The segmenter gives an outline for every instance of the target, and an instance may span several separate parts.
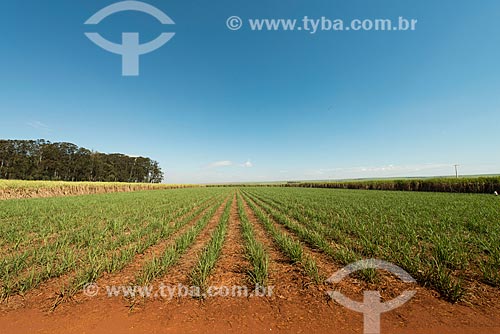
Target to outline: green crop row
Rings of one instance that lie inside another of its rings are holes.
[[[149,261],[145,263],[142,269],[138,274],[136,278],[137,283],[143,285],[148,283],[166,272],[170,267],[176,263],[179,259],[190,247],[196,238],[207,225],[217,209],[223,202],[219,201],[205,214],[198,220],[198,222],[187,231],[175,239],[175,241],[168,247],[165,250],[159,257],[154,257]]]
[[[266,287],[269,273],[269,256],[263,244],[255,238],[255,232],[253,227],[249,220],[245,211],[243,201],[239,194],[237,200],[239,217],[241,222],[241,227],[243,238],[245,242],[246,256],[252,266],[252,269],[248,271],[249,276],[252,284]]]
[[[307,254],[305,254],[301,243],[295,240],[286,233],[280,231],[267,214],[259,207],[255,203],[255,202],[244,193],[243,195],[247,203],[267,231],[271,236],[276,244],[289,259],[294,264],[300,264],[303,268],[307,275],[317,283],[321,281],[321,279],[315,260]]]
[[[213,269],[221,253],[222,249],[227,233],[231,206],[233,202],[232,197],[227,203],[217,226],[213,233],[209,242],[203,250],[199,257],[196,265],[190,274],[192,285],[199,287],[203,290],[207,288],[208,277]]]

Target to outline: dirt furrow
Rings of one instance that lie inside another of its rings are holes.
[[[151,259],[160,255],[177,237],[185,232],[195,224],[203,216],[207,213],[214,204],[212,203],[193,219],[172,234],[166,239],[148,248],[144,253],[136,255],[133,261],[120,271],[112,274],[104,274],[101,279],[96,283],[100,286],[109,285],[117,285],[134,284],[135,280],[135,276],[141,269],[146,262]],[[198,207],[193,210],[177,220],[179,221],[194,213],[200,207]]]
[[[246,272],[251,267],[245,256],[244,241],[242,235],[240,222],[238,214],[236,196],[234,196],[231,208],[227,235],[219,258],[213,272],[210,277],[210,284],[217,286],[225,286],[244,285],[247,283]]]
[[[311,247],[305,243],[300,240],[294,233],[279,223],[270,215],[268,215],[270,219],[274,224],[279,231],[287,235],[294,240],[300,242],[302,246],[304,253],[312,257],[316,262],[319,271],[322,276],[326,278],[336,272],[341,266],[337,264],[329,257],[320,251]],[[260,208],[267,213],[259,204],[254,201],[252,201],[256,206]],[[249,207],[247,208],[251,211]],[[258,219],[257,217],[254,218]]]
[[[319,315],[323,315],[327,319],[339,314],[341,310],[328,301],[325,288],[313,285],[311,280],[303,271],[300,266],[291,264],[287,257],[274,242],[272,238],[265,229],[259,219],[247,203],[247,198],[244,198],[243,204],[248,218],[255,230],[256,239],[263,243],[268,251],[270,259],[269,286],[273,286],[273,296],[269,298],[270,306],[278,315],[282,319],[277,328],[289,330],[294,327],[297,320],[307,323],[311,331]],[[281,232],[289,233],[279,226]],[[340,316],[338,320],[344,322]]]
[[[198,256],[210,239],[213,232],[217,226],[227,203],[232,198],[227,198],[217,210],[207,225],[187,251],[186,253],[182,255],[178,263],[169,269],[168,273],[161,278],[153,282],[152,286],[158,286],[161,284],[168,286],[177,286],[180,284],[186,286],[190,285],[189,275],[197,260],[198,260]]]
[[[270,285],[278,283],[278,281],[283,282],[283,280],[293,274],[293,278],[288,284],[300,286],[302,287],[307,285],[308,281],[301,271],[298,267],[290,264],[287,258],[279,249],[272,239],[267,233],[255,214],[247,204],[246,200],[243,200],[243,204],[245,209],[246,214],[254,229],[256,239],[262,243],[267,249],[270,259],[270,268],[269,273]]]

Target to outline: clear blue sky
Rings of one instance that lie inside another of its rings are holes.
[[[458,163],[462,174],[500,173],[500,2],[496,0],[469,1],[435,0],[322,0],[195,1],[191,0],[146,0],[166,13],[177,23],[166,28],[145,13],[124,12],[109,17],[94,29],[110,40],[120,42],[122,32],[140,32],[142,42],[152,40],[166,29],[177,35],[162,48],[141,58],[140,77],[121,77],[121,57],[107,52],[90,42],[83,34],[90,29],[83,24],[92,14],[115,1],[77,0],[3,0],[0,15],[1,46],[0,59],[0,139],[45,139],[53,141],[66,141],[99,151],[148,156],[159,161],[166,173],[166,182],[215,182],[452,174],[453,164]],[[306,32],[255,32],[246,27],[236,32],[226,28],[226,19],[233,15],[248,18],[301,18],[305,16],[349,19],[409,17],[419,19],[415,32],[319,32],[313,35]]]

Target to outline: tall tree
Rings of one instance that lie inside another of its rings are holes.
[[[144,157],[132,157],[122,154],[107,154],[91,151],[68,142],[54,143],[41,139],[36,141],[30,140],[0,140],[0,179],[50,180],[81,181],[143,182],[158,183],[163,181],[163,173],[157,161]]]

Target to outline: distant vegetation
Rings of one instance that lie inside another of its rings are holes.
[[[456,178],[446,177],[424,178],[383,179],[373,180],[363,179],[339,181],[298,181],[258,183],[216,184],[206,185],[209,187],[288,187],[321,188],[353,189],[372,190],[412,191],[429,192],[475,193],[485,193],[492,194],[496,191],[500,193],[500,176],[473,176]]]
[[[435,192],[473,193],[494,193],[494,191],[500,191],[500,176],[494,177],[474,177],[452,178],[432,178],[410,179],[371,180],[342,181],[334,182],[290,182],[285,184],[281,186],[315,188],[329,188],[352,189],[379,190],[414,191]]]
[[[11,199],[46,197],[64,196],[96,194],[119,192],[124,192],[165,189],[190,188],[196,186],[185,184],[181,185],[177,184],[137,183],[113,182],[77,182],[55,181],[32,181],[10,180],[0,180],[0,200]]]
[[[164,175],[158,163],[146,157],[132,157],[122,154],[106,154],[93,151],[83,148],[71,143],[53,143],[42,140],[0,140],[0,179],[41,180],[71,181],[150,183],[161,183]]]

